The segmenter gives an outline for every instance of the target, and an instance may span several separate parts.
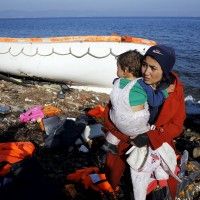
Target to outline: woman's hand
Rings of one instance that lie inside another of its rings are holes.
[[[139,135],[134,135],[136,136],[130,136],[128,140],[128,141],[132,146],[136,146],[134,142],[134,139]]]

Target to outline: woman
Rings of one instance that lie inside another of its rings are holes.
[[[110,132],[121,140],[118,146],[119,155],[112,155],[111,153],[107,153],[105,167],[105,172],[108,180],[114,189],[115,189],[118,184],[125,169],[126,165],[126,151],[133,145],[140,147],[147,145],[150,145],[153,150],[157,149],[167,142],[169,145],[175,149],[173,139],[179,136],[183,129],[183,124],[186,116],[185,111],[184,94],[183,89],[183,85],[178,79],[177,75],[171,71],[174,65],[175,61],[175,54],[174,50],[170,47],[162,45],[157,45],[149,48],[144,56],[142,67],[142,73],[143,79],[145,83],[150,85],[157,91],[167,88],[171,84],[175,84],[175,91],[169,95],[169,96],[161,106],[152,108],[150,106],[150,116],[149,123],[155,126],[155,129],[142,134],[134,138],[131,138],[121,133],[114,125],[109,118],[109,110],[111,106],[110,104],[106,107],[105,112],[105,128],[109,130]],[[177,180],[171,176],[167,181],[170,191],[173,200],[175,199],[177,184]],[[150,191],[157,188],[159,186],[159,182],[154,182],[148,190]]]

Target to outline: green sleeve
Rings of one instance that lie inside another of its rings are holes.
[[[169,96],[168,92],[166,90],[162,90],[162,92],[165,98],[168,98]]]
[[[130,91],[129,98],[130,107],[131,106],[135,106],[143,104],[147,101],[147,95],[145,91],[143,89],[139,84],[137,81],[136,83],[132,88]]]

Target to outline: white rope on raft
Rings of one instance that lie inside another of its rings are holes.
[[[24,52],[24,48],[22,48],[20,52],[16,54],[14,54],[11,52],[12,48],[11,47],[5,52],[0,52],[0,54],[8,54],[8,52],[11,56],[16,57],[20,55],[21,54],[22,54],[29,57],[33,57],[37,55],[42,56],[50,56],[54,54],[62,56],[71,55],[77,58],[81,58],[87,55],[89,55],[95,58],[96,58],[100,59],[105,58],[111,55],[115,57],[117,56],[117,55],[113,53],[112,49],[110,47],[110,52],[104,56],[97,56],[93,54],[90,52],[90,48],[89,47],[85,54],[80,55],[76,55],[72,52],[71,48],[69,48],[69,52],[67,53],[60,53],[55,51],[53,47],[51,53],[47,54],[43,54],[39,53],[38,48],[37,48],[35,53],[33,54],[28,54]]]

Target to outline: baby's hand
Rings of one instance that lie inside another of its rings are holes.
[[[166,91],[169,92],[167,93],[174,92],[175,88],[175,86],[176,85],[172,84],[167,88],[166,87]]]

